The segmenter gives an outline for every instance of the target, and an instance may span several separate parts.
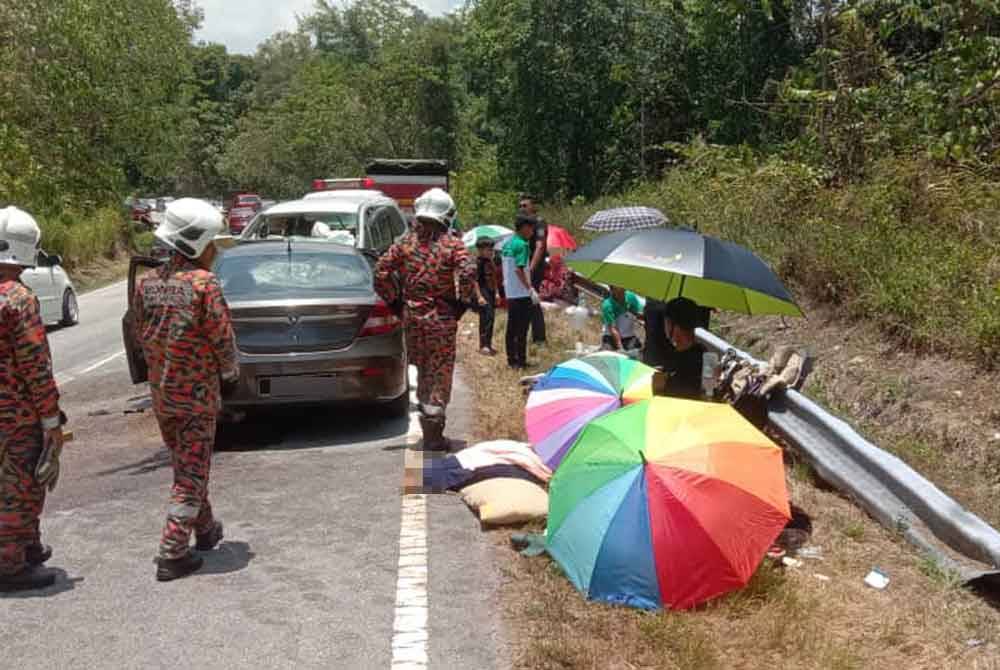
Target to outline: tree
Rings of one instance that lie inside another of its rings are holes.
[[[38,211],[60,211],[65,207],[93,207],[119,197],[128,182],[169,173],[183,150],[184,140],[175,130],[182,124],[185,112],[184,85],[189,72],[188,49],[192,28],[191,17],[183,18],[170,0],[66,0],[61,2],[22,0],[0,4],[0,66],[0,92],[0,152],[5,158],[0,169],[0,200],[15,200]]]

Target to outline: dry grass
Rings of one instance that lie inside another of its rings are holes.
[[[806,560],[801,568],[782,568],[765,563],[747,588],[691,612],[648,613],[586,602],[548,558],[525,558],[508,548],[509,532],[494,534],[504,580],[505,612],[517,669],[601,669],[674,668],[687,670],[721,668],[788,668],[825,670],[865,668],[1000,670],[1000,612],[961,588],[892,533],[877,525],[847,499],[815,487],[809,468],[790,459],[789,489],[794,503],[813,516],[814,531],[810,544],[822,548],[823,560]],[[475,315],[466,318],[460,336],[460,361],[475,391],[479,412],[474,438],[524,437],[522,414],[510,408],[524,406],[517,374],[507,371],[504,357],[486,358],[476,352]],[[560,316],[549,314],[550,345],[528,357],[547,365],[569,358],[575,339]],[[864,575],[877,565],[893,580],[884,592],[863,585]],[[503,319],[499,318],[497,345],[502,350]],[[597,326],[588,337],[591,343],[597,343]]]

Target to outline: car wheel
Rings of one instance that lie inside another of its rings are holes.
[[[77,298],[75,292],[71,289],[67,288],[64,293],[63,299],[62,316],[61,325],[65,327],[73,326],[79,324],[79,310]]]

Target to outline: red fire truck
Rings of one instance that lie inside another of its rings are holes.
[[[416,199],[427,190],[437,187],[447,191],[449,186],[449,176],[447,162],[443,160],[429,159],[372,159],[366,167],[366,177],[354,179],[316,179],[313,183],[313,191],[366,189],[377,190],[394,199],[409,218],[414,215],[413,204]]]

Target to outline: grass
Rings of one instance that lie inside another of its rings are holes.
[[[509,549],[509,531],[494,532],[503,583],[502,599],[516,668],[591,670],[649,668],[697,670],[714,668],[840,670],[886,667],[913,669],[1000,667],[1000,611],[929,571],[926,560],[916,555],[897,535],[880,527],[842,496],[815,487],[809,469],[796,465],[787,480],[792,501],[813,517],[811,545],[822,548],[822,560],[806,559],[800,569],[763,564],[746,588],[689,612],[645,612],[586,602],[547,557],[525,558]],[[474,439],[525,438],[521,413],[524,397],[517,383],[519,375],[506,371],[503,355],[491,359],[478,355],[474,315],[464,320],[459,339],[460,365],[472,384],[478,411]],[[576,338],[560,315],[549,313],[549,346],[533,351],[529,357],[547,366],[570,357]],[[892,581],[885,591],[870,589],[862,579],[876,564],[888,573]],[[596,344],[599,332],[595,323],[583,341]],[[966,644],[970,638],[987,642],[973,648]],[[502,342],[503,316],[498,323],[498,344]]]

